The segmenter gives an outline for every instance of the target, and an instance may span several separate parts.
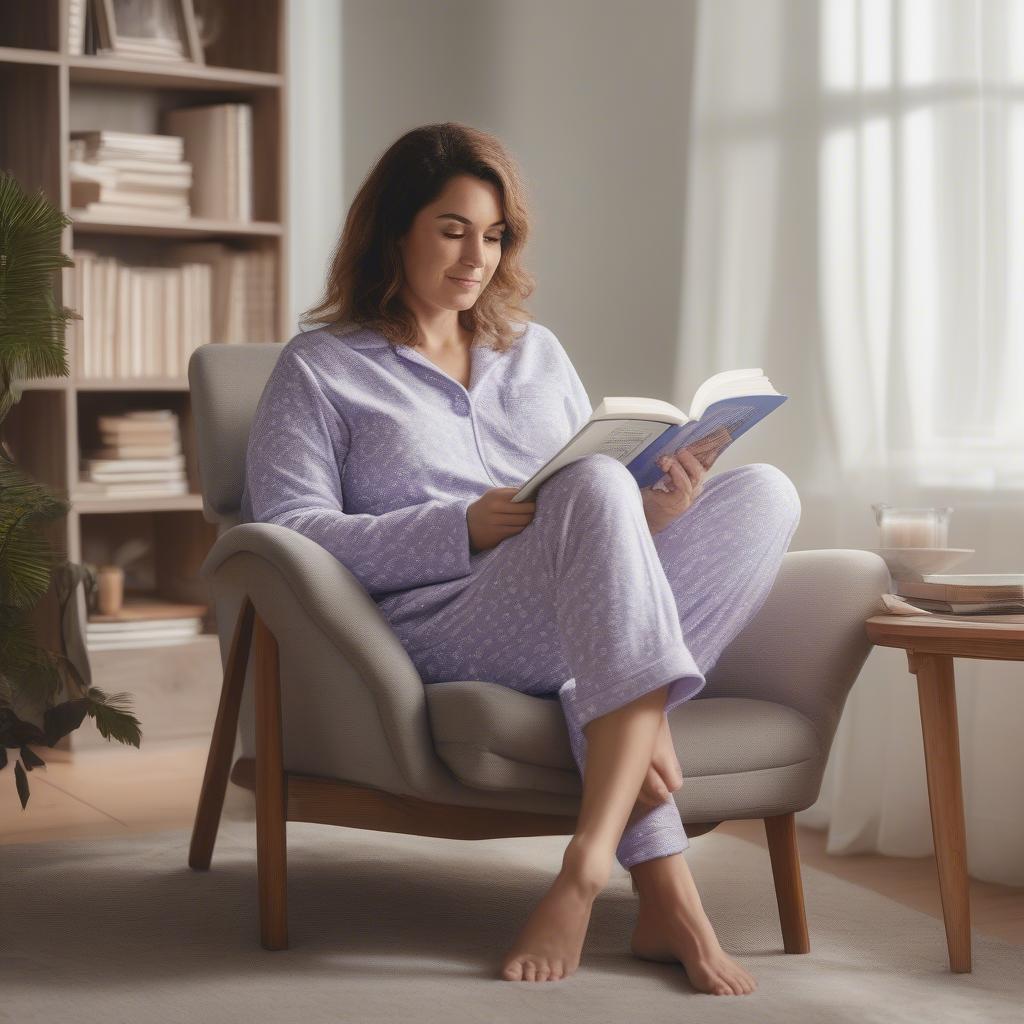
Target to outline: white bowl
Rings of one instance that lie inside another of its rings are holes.
[[[975,549],[929,548],[923,547],[892,547],[894,548],[871,549],[884,559],[893,577],[904,577],[919,578],[925,574],[946,572],[966,561],[975,553]]]

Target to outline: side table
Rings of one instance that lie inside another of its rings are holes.
[[[909,671],[916,675],[923,737],[931,821],[950,968],[955,974],[972,971],[968,874],[953,657],[1024,661],[1024,615],[952,617],[925,614],[920,616],[876,615],[865,620],[867,635],[875,645],[906,649]]]

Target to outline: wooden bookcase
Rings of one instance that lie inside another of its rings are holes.
[[[145,237],[152,245],[173,247],[180,240],[210,239],[248,248],[270,248],[276,256],[276,332],[282,341],[288,334],[286,128],[287,46],[285,0],[222,0],[223,27],[218,37],[205,51],[205,65],[78,55],[69,53],[67,0],[4,0],[0,5],[0,164],[32,192],[39,188],[74,220],[61,239],[65,253],[95,246],[115,255]],[[218,532],[203,516],[187,378],[82,379],[75,367],[77,321],[66,334],[70,377],[20,382],[26,393],[3,424],[4,438],[19,465],[72,504],[70,513],[50,534],[51,542],[72,562],[106,563],[118,546],[136,537],[149,542],[151,555],[136,566],[128,585],[169,600],[209,604],[202,637],[183,646],[91,653],[93,683],[112,693],[127,691],[137,698],[132,705],[143,726],[143,737],[175,734],[160,728],[161,705],[151,693],[148,729],[143,691],[148,687],[182,698],[184,677],[203,678],[211,728],[219,691],[220,657],[211,599],[197,571]],[[156,133],[162,111],[191,103],[248,102],[253,108],[253,223],[198,219],[147,226],[141,215],[130,224],[71,213],[68,165],[68,131],[97,128]],[[147,498],[80,497],[76,491],[82,452],[95,445],[96,416],[136,409],[171,408],[178,412],[190,494]],[[87,734],[99,735],[90,719],[59,744],[64,750],[97,745]],[[70,268],[56,284],[63,303],[77,310]],[[56,649],[56,635],[40,637]],[[46,605],[54,606],[52,587]]]

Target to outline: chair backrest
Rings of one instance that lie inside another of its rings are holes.
[[[280,343],[255,343],[237,344],[214,343],[201,346],[192,353],[187,367],[198,453],[198,467],[203,500],[203,513],[207,522],[232,525],[238,521],[244,483],[246,450],[251,425],[261,394],[284,346]]]

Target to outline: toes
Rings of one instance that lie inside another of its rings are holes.
[[[547,981],[549,979],[551,972],[550,968],[547,962],[543,961],[538,967],[536,976],[536,980],[539,982]]]
[[[534,981],[536,977],[536,972],[537,966],[532,960],[528,960],[524,966],[523,975],[523,980],[528,981]]]
[[[551,973],[550,980],[561,980],[565,975],[565,971],[563,962],[559,960],[555,960],[551,962]]]
[[[513,980],[517,981],[522,979],[523,975],[523,965],[521,960],[516,960],[505,966],[502,973],[504,978],[508,980]]]

